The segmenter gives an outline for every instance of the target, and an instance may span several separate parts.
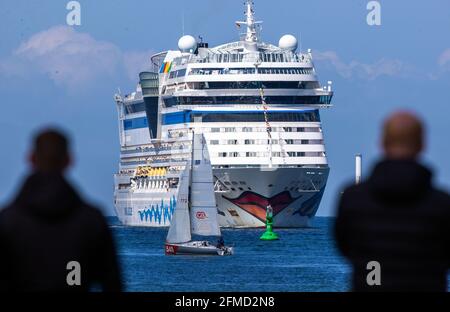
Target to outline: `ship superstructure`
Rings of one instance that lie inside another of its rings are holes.
[[[246,22],[235,22],[240,28],[247,27],[239,41],[210,48],[206,42],[198,42],[193,36],[183,36],[178,43],[179,50],[159,53],[151,59],[159,74],[149,72],[140,74],[140,84],[144,101],[151,146],[165,142],[176,145],[186,139],[192,131],[203,134],[207,144],[215,182],[215,194],[219,212],[219,222],[221,226],[238,227],[259,227],[264,225],[267,205],[272,207],[275,227],[297,227],[308,226],[319,206],[326,184],[329,171],[319,110],[330,106],[333,94],[330,81],[324,88],[320,84],[314,67],[311,49],[307,53],[297,52],[299,41],[292,35],[282,36],[277,46],[260,41],[260,26],[262,22],[256,21],[252,1],[246,1]],[[119,219],[127,209],[129,220],[141,220],[135,217],[146,207],[144,198],[138,206],[136,201],[123,204],[125,199],[132,192],[123,187],[123,193],[117,193],[118,186],[116,182],[116,201],[123,205],[116,205]],[[136,171],[154,161],[148,154],[129,153],[125,157],[122,143],[121,171],[126,170]],[[121,132],[126,131],[122,120],[119,128]],[[131,117],[132,123],[142,117]],[[142,197],[150,198],[151,191]],[[139,221],[136,225],[147,225]],[[118,102],[120,107],[126,105]]]

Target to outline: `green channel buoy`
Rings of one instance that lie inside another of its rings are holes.
[[[268,241],[277,240],[279,239],[278,235],[274,232],[273,231],[273,210],[271,206],[269,205],[268,204],[266,211],[266,230],[260,238],[260,240]]]

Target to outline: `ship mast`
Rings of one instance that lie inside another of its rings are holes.
[[[247,26],[247,30],[246,34],[245,41],[250,43],[254,43],[258,42],[259,38],[258,37],[257,28],[261,23],[262,25],[262,21],[255,21],[254,8],[254,2],[251,0],[246,0],[245,4],[246,6],[246,22],[238,21],[235,23],[240,27],[241,25],[245,25]]]

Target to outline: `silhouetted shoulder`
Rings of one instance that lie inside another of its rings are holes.
[[[345,188],[342,195],[356,195],[365,192],[367,189],[367,184],[368,183],[364,182],[358,185],[350,185]]]
[[[6,215],[7,216],[10,212],[10,206],[5,206],[7,207],[1,207],[0,210],[0,221],[4,219]]]
[[[85,203],[84,205],[83,203],[84,213],[89,214],[89,215],[92,219],[93,222],[103,222],[106,220],[100,208],[87,203]]]
[[[7,206],[0,209],[0,231],[5,234],[8,230],[12,230],[13,232],[15,228],[16,228],[22,217],[21,215],[21,211],[19,211],[15,205],[11,204]]]
[[[339,201],[339,205],[340,209],[347,209],[352,206],[349,203],[353,202],[359,198],[362,199],[366,199],[368,194],[368,186],[366,182],[364,182],[358,185],[350,185],[344,189],[344,190],[340,195]]]
[[[450,195],[446,192],[438,189],[434,189],[432,193],[433,202],[438,204],[436,205],[440,207],[441,211],[442,209],[442,214],[448,217],[450,217]]]
[[[435,192],[434,192],[437,199],[438,199],[444,203],[447,203],[448,205],[448,209],[450,209],[450,196],[447,192],[437,189],[435,189]]]
[[[107,220],[106,218],[98,207],[88,204],[84,203],[80,208],[80,211],[79,211],[82,222],[84,223],[87,228],[85,229],[89,229],[96,232],[97,231],[102,230],[108,227]]]

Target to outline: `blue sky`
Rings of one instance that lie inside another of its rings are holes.
[[[119,153],[117,119],[113,95],[119,86],[124,92],[132,91],[137,83],[137,72],[146,69],[151,52],[175,48],[184,28],[185,34],[200,35],[212,45],[236,40],[239,34],[233,22],[242,19],[244,8],[241,0],[218,1],[206,0],[195,1],[81,0],[81,26],[66,26],[66,1],[35,1],[2,0],[0,4],[0,92],[2,112],[0,116],[0,138],[2,143],[0,165],[0,203],[4,204],[12,197],[27,170],[26,158],[31,134],[43,125],[58,125],[68,130],[74,142],[75,165],[70,175],[86,197],[103,207],[105,213],[112,214],[113,174],[117,168]],[[363,153],[364,174],[370,173],[373,162],[379,158],[379,132],[381,122],[388,113],[399,108],[411,109],[419,113],[427,124],[427,149],[423,160],[436,171],[435,181],[441,188],[450,189],[449,99],[450,75],[450,2],[446,0],[414,1],[381,1],[381,26],[367,26],[367,0],[320,0],[308,1],[288,0],[272,1],[256,0],[256,15],[264,22],[262,40],[276,44],[283,34],[290,33],[300,38],[302,50],[312,48],[321,83],[332,80],[335,93],[333,108],[321,111],[331,172],[327,189],[318,215],[333,215],[337,193],[353,179],[355,153]]]

